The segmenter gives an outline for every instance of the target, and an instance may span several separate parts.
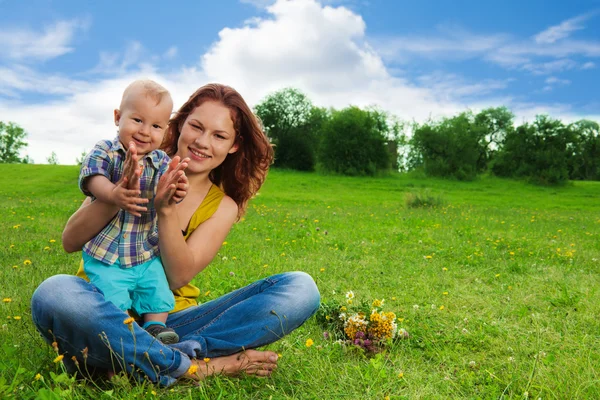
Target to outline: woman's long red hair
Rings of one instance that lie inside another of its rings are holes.
[[[227,155],[222,164],[210,172],[209,177],[212,182],[217,185],[238,204],[238,218],[245,213],[248,201],[256,194],[264,182],[270,165],[273,160],[273,151],[272,146],[265,134],[259,119],[253,113],[240,94],[234,89],[228,86],[219,84],[208,84],[198,89],[178,111],[170,121],[166,134],[161,147],[171,158],[178,152],[178,142],[184,122],[194,109],[206,101],[216,101],[229,108],[236,135],[235,142],[238,146],[238,151]]]

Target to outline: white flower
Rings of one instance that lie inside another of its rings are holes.
[[[353,292],[354,291],[348,291],[345,296],[346,296],[347,299],[353,299],[355,296]]]
[[[413,309],[417,310],[418,308],[419,310],[419,305],[418,304],[414,304],[413,307]]]

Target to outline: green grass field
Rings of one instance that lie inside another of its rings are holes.
[[[61,372],[61,363],[54,363],[55,353],[41,339],[32,325],[29,300],[38,283],[57,273],[75,273],[80,255],[64,253],[60,241],[63,224],[84,198],[77,187],[78,166],[0,165],[0,299],[0,398],[137,399],[165,398],[316,399],[415,399],[480,398],[585,399],[600,398],[600,201],[600,182],[576,182],[561,188],[538,187],[515,181],[486,178],[469,183],[397,175],[379,178],[346,178],[272,170],[260,194],[252,202],[244,219],[234,227],[213,263],[194,281],[209,300],[261,277],[293,269],[309,272],[318,284],[324,301],[341,300],[351,289],[359,300],[386,299],[385,310],[394,311],[411,338],[395,341],[375,357],[367,357],[359,350],[323,339],[323,330],[314,319],[270,348],[282,354],[278,371],[270,378],[211,378],[197,387],[181,385],[165,389],[120,378],[94,384],[75,381]],[[407,195],[427,192],[441,200],[441,206],[410,208],[404,203]],[[304,345],[309,338],[315,342],[310,348]]]

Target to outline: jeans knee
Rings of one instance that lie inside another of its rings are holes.
[[[297,304],[303,304],[306,308],[306,312],[309,312],[311,316],[316,312],[320,304],[320,294],[317,286],[311,275],[300,271],[290,272],[292,279],[291,278],[292,286],[295,290],[294,296],[299,300]]]
[[[32,296],[31,303],[32,316],[36,324],[47,324],[52,318],[59,318],[63,314],[68,314],[73,315],[81,312],[85,312],[85,307],[79,300],[75,294],[85,282],[80,278],[70,275],[55,275],[45,280],[37,287]]]

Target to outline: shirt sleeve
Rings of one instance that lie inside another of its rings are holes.
[[[93,197],[92,193],[87,190],[87,181],[89,177],[96,175],[102,175],[111,181],[111,168],[112,158],[110,154],[111,142],[109,141],[99,141],[94,147],[90,153],[84,158],[80,172],[79,179],[79,186],[84,195]]]

